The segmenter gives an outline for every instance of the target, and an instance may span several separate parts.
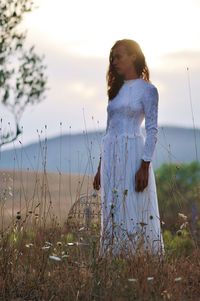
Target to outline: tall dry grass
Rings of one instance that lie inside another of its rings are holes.
[[[168,253],[163,257],[140,254],[136,256],[127,256],[120,255],[115,257],[108,255],[103,258],[99,256],[99,232],[81,228],[74,232],[65,227],[58,224],[56,219],[52,219],[48,226],[40,225],[36,218],[28,227],[24,220],[19,219],[1,235],[0,280],[0,300],[7,300],[197,300],[200,295],[200,247],[194,247],[189,254],[178,256]]]
[[[94,224],[90,227],[82,227],[72,228],[69,223],[65,223],[70,208],[79,198],[84,191],[89,196],[92,192],[92,177],[85,175],[70,175],[47,173],[44,154],[44,172],[34,171],[7,171],[1,172],[1,188],[0,263],[0,300],[59,300],[94,300],[116,301],[129,300],[178,300],[198,300],[200,296],[200,249],[189,230],[189,223],[185,228],[185,236],[179,236],[178,228],[175,239],[178,244],[174,243],[174,238],[164,234],[166,246],[166,252],[164,256],[155,256],[145,253],[139,253],[135,256],[128,256],[122,253],[114,257],[108,254],[104,257],[99,255],[100,229],[99,223]],[[189,248],[181,247],[189,242]]]

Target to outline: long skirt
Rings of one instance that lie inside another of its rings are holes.
[[[103,255],[107,252],[112,252],[113,255],[126,254],[134,254],[147,251],[152,254],[164,254],[164,248],[158,204],[155,178],[152,163],[152,161],[149,166],[149,171],[148,186],[141,192],[135,192],[135,175],[140,166],[144,147],[144,139],[143,135],[135,136],[132,137],[127,135],[113,136],[106,134],[101,141],[101,167],[100,171],[101,177],[101,227],[100,250],[100,254]]]

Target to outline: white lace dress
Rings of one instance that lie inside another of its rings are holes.
[[[115,98],[107,104],[107,125],[106,132],[101,141],[101,197],[102,203],[101,226],[101,241],[100,252],[102,254],[111,249],[114,255],[121,252],[136,253],[136,251],[149,251],[153,254],[164,254],[164,248],[157,197],[156,186],[152,164],[152,161],[149,166],[149,176],[148,185],[143,192],[135,192],[135,175],[140,166],[142,158],[145,161],[151,161],[154,151],[157,139],[158,92],[156,87],[152,84],[142,79],[135,79],[131,80],[126,80]],[[146,139],[142,134],[141,129],[141,124],[145,118]]]

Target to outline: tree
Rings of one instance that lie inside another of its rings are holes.
[[[15,128],[5,133],[2,132],[2,118],[1,121],[1,129],[0,146],[1,146],[15,140],[22,132],[19,125],[22,115],[27,107],[27,106],[39,103],[44,97],[44,93],[46,90],[47,79],[45,72],[46,67],[43,62],[44,57],[36,54],[34,45],[28,49],[25,48],[25,43],[27,32],[22,32],[19,30],[19,26],[23,19],[24,14],[31,12],[34,8],[34,3],[30,0],[1,0],[0,5],[0,102],[11,112],[15,122]]]

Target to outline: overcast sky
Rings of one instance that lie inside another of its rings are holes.
[[[100,129],[104,129],[106,124],[106,108],[108,99],[106,92],[106,73],[108,65],[108,58],[110,49],[116,40],[126,38],[134,39],[140,44],[145,56],[150,70],[151,80],[158,88],[160,98],[159,103],[159,125],[175,125],[185,127],[193,127],[189,91],[189,78],[191,87],[191,98],[193,109],[195,125],[200,128],[200,26],[199,22],[200,0],[170,0],[166,1],[154,0],[122,0],[103,0],[99,1],[91,0],[79,0],[75,1],[61,0],[37,0],[39,7],[33,12],[26,16],[23,25],[28,31],[28,45],[35,44],[38,54],[45,54],[45,61],[47,65],[48,83],[49,89],[46,94],[46,99],[40,104],[26,110],[21,121],[24,133],[20,139],[26,144],[38,139],[37,128],[40,132],[47,125],[46,135],[50,137],[59,134],[61,130],[65,133],[72,133]],[[1,106],[1,114],[5,126],[11,117]],[[59,126],[62,121],[62,130]]]

